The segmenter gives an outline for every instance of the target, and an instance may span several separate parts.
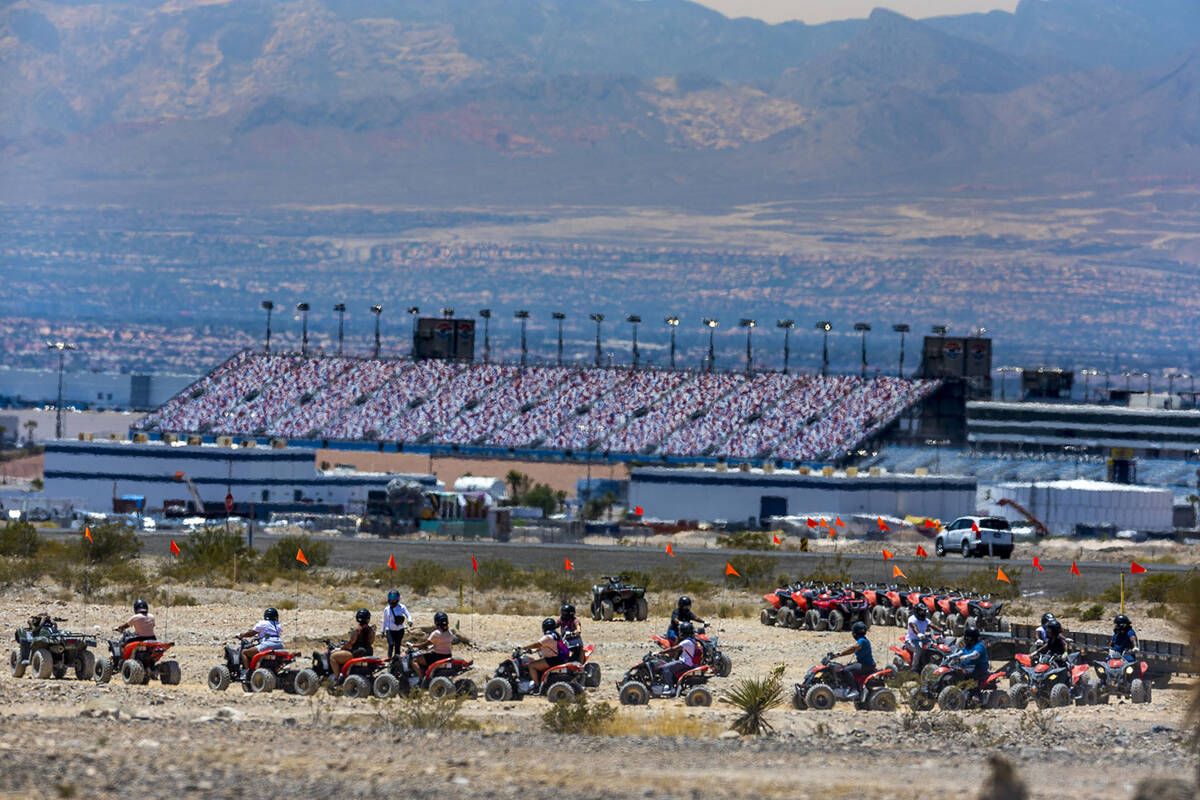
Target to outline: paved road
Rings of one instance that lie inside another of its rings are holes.
[[[564,569],[564,559],[570,559],[577,571],[590,577],[627,571],[653,572],[660,568],[692,570],[699,576],[722,577],[727,560],[737,564],[740,557],[769,558],[775,560],[774,574],[800,577],[834,565],[838,558],[855,580],[878,581],[891,580],[893,563],[904,570],[939,567],[948,585],[970,572],[1000,568],[1020,576],[1021,591],[1055,596],[1077,589],[1097,592],[1119,581],[1121,572],[1128,573],[1128,563],[1079,562],[1080,577],[1069,574],[1070,562],[1042,561],[1043,573],[1033,568],[1028,558],[1022,558],[1020,544],[1013,560],[918,557],[900,556],[885,563],[879,555],[855,554],[832,555],[821,553],[677,549],[675,558],[668,557],[661,549],[615,545],[599,546],[566,543],[538,544],[473,541],[426,541],[349,538],[332,540],[332,565],[345,568],[368,568],[384,566],[391,554],[399,564],[424,558],[453,568],[468,569],[472,554],[478,559],[503,559],[522,569]],[[187,534],[178,532],[142,534],[146,555],[167,556],[171,539],[181,540]],[[276,534],[258,532],[255,536],[255,547],[261,550],[282,537]],[[1180,565],[1151,565],[1151,572],[1187,572],[1193,567]],[[76,531],[58,531],[47,534],[56,537],[78,536]]]

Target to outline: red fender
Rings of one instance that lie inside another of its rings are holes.
[[[381,667],[385,665],[384,659],[371,656],[365,656],[363,657],[353,658],[349,660],[344,664],[340,673],[340,678],[345,678],[349,673],[350,669],[354,666],[361,664],[366,666]]]
[[[146,656],[153,661],[159,660],[165,652],[174,645],[170,642],[144,641],[135,641],[125,645],[122,652],[122,656],[123,660],[129,660],[134,658],[134,654],[137,650],[142,649],[146,650]]]
[[[781,601],[777,594],[773,593],[763,595],[763,599],[774,608],[778,610],[781,605]]]
[[[1030,667],[1032,664],[1032,660],[1030,654],[1017,654],[1013,657],[1018,663],[1025,667]]]
[[[300,653],[280,650],[267,650],[255,654],[252,658],[250,664],[250,670],[252,671],[257,668],[264,657],[270,656],[271,659],[277,659],[279,662],[279,666],[293,661]]]

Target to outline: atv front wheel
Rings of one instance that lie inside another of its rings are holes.
[[[359,675],[350,675],[345,680],[343,686],[344,695],[352,699],[364,699],[371,695],[371,686],[366,677]]]
[[[499,677],[494,677],[485,684],[484,695],[486,700],[496,702],[506,702],[513,699],[513,689],[511,684],[507,679]]]
[[[20,647],[15,647],[10,650],[10,675],[15,678],[20,678],[24,675],[26,668],[26,664],[21,660]]]
[[[1009,686],[1007,693],[1013,708],[1021,710],[1025,709],[1028,705],[1030,698],[1030,691],[1029,687],[1023,684]]]
[[[63,679],[67,673],[68,665],[63,661],[58,661],[54,663],[52,674],[55,679]]]
[[[572,686],[568,683],[559,681],[552,684],[546,690],[545,696],[549,702],[554,703],[573,700],[575,697],[575,692]]]
[[[786,628],[792,628],[795,624],[795,612],[789,607],[785,607],[780,609],[777,615],[777,619],[779,626]],[[767,614],[764,609],[764,614]]]
[[[711,692],[706,688],[701,686],[697,686],[688,691],[685,697],[685,704],[690,707],[707,707],[711,706],[713,698]]]
[[[1011,708],[1011,700],[1009,694],[996,688],[992,693],[987,703],[986,707],[992,709],[1006,709]]]
[[[966,696],[962,690],[956,686],[947,686],[938,694],[937,703],[940,709],[946,711],[958,711],[963,709],[966,704]]]
[[[646,685],[637,681],[631,681],[620,686],[619,696],[619,700],[622,705],[642,705],[647,703],[649,699],[649,691]]]
[[[775,620],[771,618],[768,610],[764,608],[760,612],[760,623],[765,626],[771,626],[775,624]]]
[[[123,662],[121,672],[121,676],[124,682],[128,685],[140,685],[146,683],[146,671],[143,665],[138,661],[134,659],[128,659]]]
[[[792,701],[793,706],[798,710],[805,710],[808,708],[804,698],[804,694],[800,686],[797,686],[793,692]]]
[[[827,619],[827,626],[830,631],[842,631],[845,624],[845,616],[839,611],[835,609],[829,612]]]
[[[816,630],[820,630],[821,614],[815,609],[809,609],[806,613],[804,621],[804,628],[811,631]]]
[[[303,696],[313,696],[318,690],[321,683],[321,678],[314,670],[307,668],[298,672],[295,678],[294,685],[297,694]],[[210,687],[212,673],[210,671]]]
[[[231,683],[232,678],[228,669],[225,665],[219,665],[211,668],[207,677],[207,683],[209,688],[214,691],[223,691],[227,689]]]
[[[111,658],[107,657],[103,657],[96,661],[94,671],[93,678],[97,684],[106,684],[111,680],[113,673],[113,663]]]
[[[600,614],[602,620],[609,621],[613,620],[615,611],[613,603],[608,600],[603,600],[601,603]]]
[[[805,696],[804,701],[807,707],[812,710],[823,711],[831,710],[834,706],[836,702],[836,697],[832,688],[825,684],[818,683],[809,688]]]
[[[82,681],[91,679],[93,677],[95,668],[95,658],[93,653],[89,650],[83,650],[75,661],[74,668],[76,679]]]
[[[644,596],[636,599],[635,610],[635,616],[637,621],[645,621],[648,617],[648,603]]]
[[[712,666],[717,677],[728,677],[732,670],[732,663],[729,656],[722,652],[717,654],[716,663]]]
[[[588,688],[598,688],[601,684],[601,669],[599,665],[595,663],[589,663],[584,665],[584,686]]]
[[[160,680],[163,685],[178,685],[181,681],[181,670],[177,661],[172,660],[164,662],[159,665],[158,672]]]
[[[875,625],[884,625],[888,624],[887,615],[887,610],[882,606],[876,605],[871,610],[872,619]]]
[[[440,676],[433,679],[430,683],[428,688],[428,692],[431,697],[435,699],[441,699],[453,695],[455,691],[454,683],[448,678],[444,676]]]
[[[1151,689],[1149,683],[1141,679],[1133,679],[1130,684],[1130,701],[1135,704],[1149,703],[1151,698]]]
[[[1100,695],[1100,685],[1097,680],[1093,679],[1086,683],[1080,697],[1076,702],[1080,705],[1094,705],[1098,704]]]
[[[916,711],[922,712],[931,710],[936,704],[936,701],[922,690],[918,689],[913,691],[910,697],[910,705]]]
[[[268,693],[274,690],[277,682],[274,674],[269,670],[262,668],[258,668],[251,673],[249,682],[251,690],[256,693]]]
[[[592,619],[595,621],[599,621],[601,618],[601,612],[599,604],[593,602],[590,608]]]
[[[376,698],[385,699],[391,698],[398,694],[400,689],[400,684],[397,678],[390,673],[384,672],[377,676],[374,680],[372,687],[372,692]]]
[[[47,679],[53,674],[54,666],[53,658],[48,649],[40,648],[33,652],[30,661],[30,669],[34,678]]]
[[[1071,704],[1072,700],[1071,690],[1067,685],[1059,683],[1052,688],[1050,694],[1050,705],[1053,707],[1063,707]]]
[[[884,688],[875,691],[868,697],[868,710],[877,711],[891,712],[895,711],[898,705],[897,699],[893,691],[888,688]]]

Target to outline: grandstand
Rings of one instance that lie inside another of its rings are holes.
[[[561,457],[584,453],[669,460],[772,459],[788,462],[834,460],[886,430],[902,413],[931,395],[941,383],[936,380],[680,371],[483,364],[433,360],[370,359],[244,352],[233,357],[137,423],[135,429],[149,432],[244,437],[278,437],[331,444],[374,443],[451,448],[458,452],[509,450]]]

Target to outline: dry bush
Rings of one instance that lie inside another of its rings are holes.
[[[384,702],[375,701],[378,719],[383,726],[392,731],[407,729],[438,730],[478,730],[480,724],[463,716],[462,709],[468,697],[453,695],[437,699],[420,690],[408,696]]]
[[[609,736],[646,738],[659,737],[715,738],[723,731],[723,727],[718,723],[695,716],[689,716],[680,710],[669,710],[660,714],[650,715],[635,713],[618,713],[604,728],[601,733]]]
[[[596,735],[604,732],[616,716],[616,709],[611,704],[604,702],[589,704],[586,693],[579,695],[573,699],[553,703],[542,715],[542,727],[549,732],[559,734],[581,734]]]

